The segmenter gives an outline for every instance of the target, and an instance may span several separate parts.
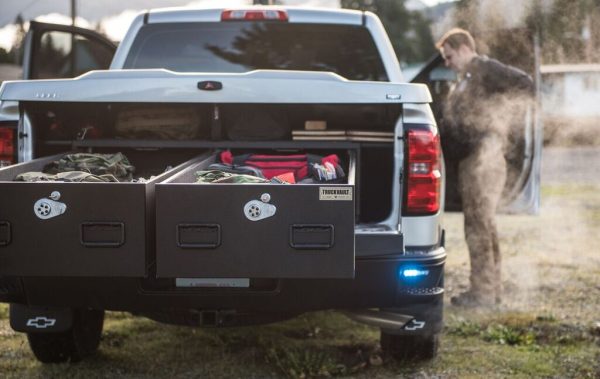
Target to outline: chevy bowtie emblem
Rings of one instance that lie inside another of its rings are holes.
[[[26,326],[33,327],[39,329],[43,329],[54,326],[56,322],[56,319],[48,318],[43,316],[39,316],[37,317],[32,319],[28,319]]]
[[[223,87],[221,82],[215,81],[201,81],[203,82],[198,82],[198,89],[203,90],[213,91],[214,90],[219,90]]]

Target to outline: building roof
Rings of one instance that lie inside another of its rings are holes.
[[[542,74],[555,73],[572,73],[595,72],[600,72],[600,64],[559,64],[555,65],[543,65],[540,67],[540,71]]]

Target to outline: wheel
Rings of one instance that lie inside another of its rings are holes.
[[[380,341],[383,352],[387,355],[398,360],[411,360],[420,361],[434,359],[437,355],[439,344],[439,333],[431,335],[394,335],[381,331]]]
[[[73,311],[73,325],[71,329],[65,332],[53,333],[37,333],[31,332],[27,333],[28,341],[31,349],[37,359],[44,363],[78,362],[85,357],[94,353],[98,348],[102,331],[104,318],[104,310],[99,310],[78,309]]]

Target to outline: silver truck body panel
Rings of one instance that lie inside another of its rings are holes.
[[[382,60],[390,82],[406,82],[402,74],[398,60],[390,40],[379,18],[371,12],[365,12],[365,27],[369,30],[376,45],[382,57],[385,57]]]
[[[144,24],[144,20],[146,12],[139,14],[135,17],[126,33],[124,38],[118,46],[110,66],[108,70],[113,70],[122,68],[126,60],[127,54],[130,49],[139,30]]]
[[[162,69],[149,70],[117,70],[93,71],[74,79],[22,81],[4,82],[0,88],[0,100],[66,102],[143,102],[188,103],[206,102],[215,103],[357,103],[429,103],[431,99],[427,86],[401,83],[349,81],[334,73],[322,72],[262,70],[239,74],[235,73],[177,73]],[[217,81],[223,83],[223,89],[214,91],[198,90],[197,83],[202,81]]]
[[[439,227],[441,219],[441,214],[439,211],[438,213],[430,216],[406,217],[402,217],[402,232],[404,236],[404,242],[405,246],[410,246],[414,247],[419,246],[435,246],[440,240],[440,229]]]
[[[412,102],[403,106],[403,122],[406,123],[418,124],[433,125],[437,125],[433,113],[430,108],[429,104],[417,104]]]

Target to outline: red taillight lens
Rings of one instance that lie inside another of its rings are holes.
[[[406,213],[413,215],[419,215],[436,213],[440,207],[441,173],[440,169],[441,153],[439,134],[434,131],[410,130],[408,133],[407,146],[408,144],[408,166],[405,206]]]
[[[278,10],[226,10],[222,12],[221,19],[223,21],[288,21],[288,16],[286,11]]]
[[[15,130],[11,128],[0,128],[0,167],[8,165],[15,163],[14,159],[14,155],[15,151],[14,146]]]

